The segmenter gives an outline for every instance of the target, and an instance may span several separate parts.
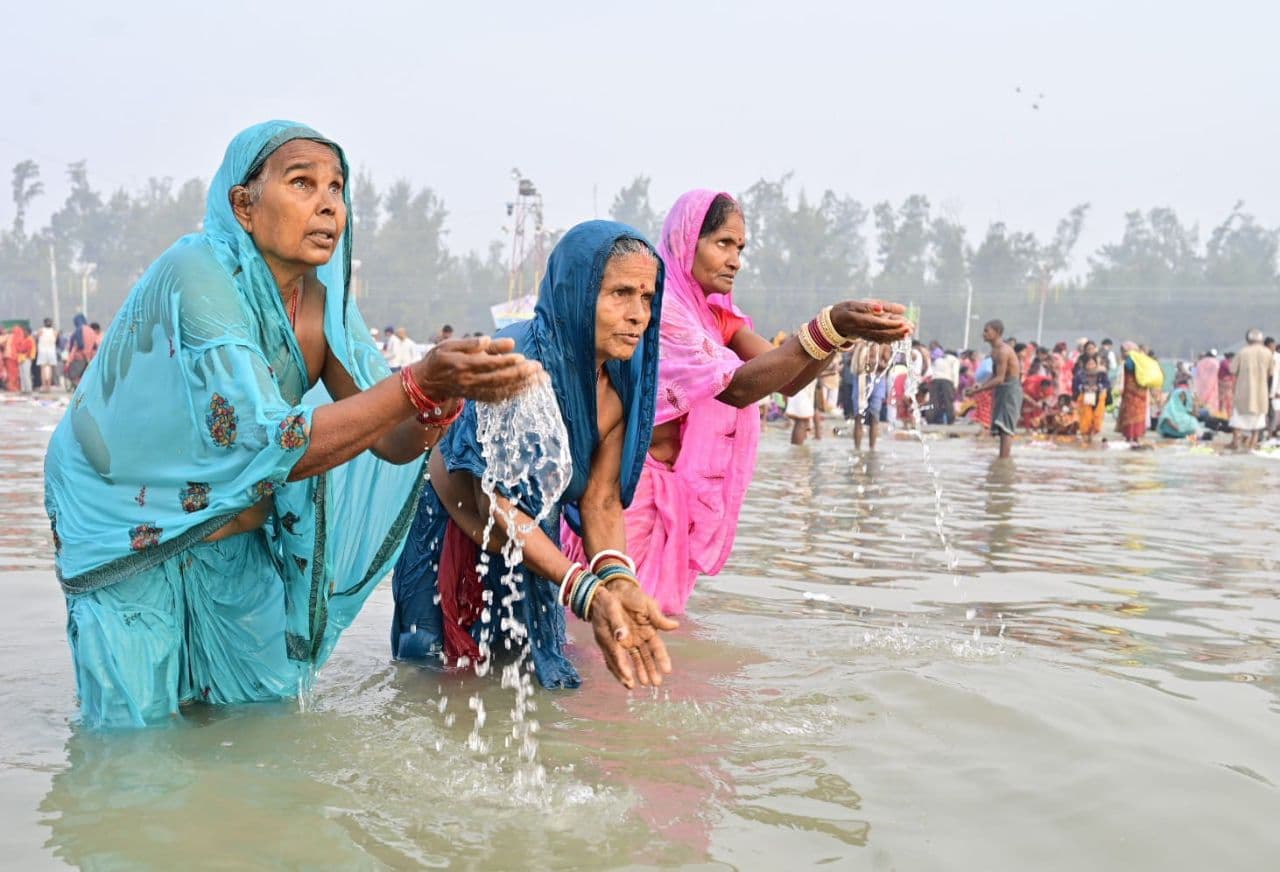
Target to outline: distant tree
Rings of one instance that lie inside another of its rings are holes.
[[[621,189],[615,196],[609,211],[610,216],[613,220],[630,225],[643,233],[655,246],[658,242],[658,235],[661,230],[661,218],[652,207],[649,195],[650,177],[639,174],[629,185]]]
[[[750,301],[751,310],[761,324],[782,327],[801,317],[811,317],[815,308],[834,299],[844,298],[865,287],[867,270],[866,240],[862,230],[868,214],[858,201],[826,190],[815,204],[802,190],[792,202],[788,189],[791,173],[775,181],[761,179],[739,197],[745,214],[748,247],[739,281],[740,298]]]
[[[962,291],[968,278],[968,252],[965,239],[966,231],[964,227],[945,218],[935,218],[929,228],[929,269],[930,285],[946,292]]]
[[[25,239],[25,216],[30,203],[44,191],[43,183],[39,179],[39,165],[34,161],[29,159],[20,162],[14,166],[12,173],[12,196],[15,208],[15,213],[12,231],[14,238],[20,242]]]
[[[378,193],[372,176],[362,167],[356,174],[351,193],[353,214],[351,218],[356,238],[368,234],[376,234],[379,225],[382,196]]]
[[[1016,302],[1024,297],[1033,284],[1039,272],[1038,265],[1039,245],[1033,233],[1010,232],[1004,222],[995,222],[989,225],[985,237],[969,258],[971,280],[974,285],[975,295],[980,294],[986,299],[1001,302]]]
[[[880,296],[895,299],[904,295],[918,297],[925,286],[930,263],[929,251],[930,237],[930,204],[927,196],[910,195],[896,212],[889,202],[878,203],[872,211],[877,234],[877,255],[880,271],[872,281],[873,290]]]
[[[490,243],[486,257],[482,258],[477,251],[471,251],[457,260],[455,276],[452,284],[469,294],[473,294],[495,303],[505,297],[508,282],[505,245],[501,240],[495,240]]]
[[[1120,242],[1103,245],[1090,262],[1089,286],[1094,289],[1154,289],[1187,288],[1198,286],[1203,280],[1203,261],[1199,254],[1198,232],[1195,227],[1185,228],[1171,208],[1154,208],[1144,215],[1140,210],[1126,213],[1126,226]]]
[[[1205,279],[1210,286],[1227,287],[1240,286],[1275,287],[1277,283],[1277,247],[1280,240],[1280,231],[1259,227],[1253,215],[1242,212],[1244,202],[1237,202],[1225,220],[1212,231],[1206,247],[1205,268]]]

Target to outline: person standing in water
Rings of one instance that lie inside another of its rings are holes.
[[[541,366],[513,353],[509,341],[450,343],[393,378],[373,345],[350,290],[349,165],[340,147],[311,128],[288,121],[271,121],[245,129],[233,139],[210,186],[203,229],[178,240],[145,272],[128,296],[50,441],[45,461],[45,495],[84,728],[139,726],[171,720],[185,703],[238,704],[295,697],[329,654],[399,552],[422,481],[422,454],[439,440],[467,397],[492,402],[517,394],[542,372]],[[327,398],[307,393],[322,384]]]
[[[992,377],[967,391],[971,395],[986,391],[994,391],[991,432],[1000,438],[999,458],[1011,457],[1011,447],[1022,405],[1021,365],[1015,352],[1004,340],[1004,324],[997,319],[985,323],[983,331],[983,339],[990,344],[993,372]]]
[[[632,505],[626,511],[626,540],[644,590],[656,598],[666,613],[682,612],[699,573],[717,574],[731,552],[742,502],[753,471],[760,430],[757,401],[776,390],[791,395],[811,384],[834,355],[858,338],[892,344],[912,332],[903,306],[874,300],[840,302],[825,308],[776,348],[753,330],[750,320],[733,304],[732,293],[747,237],[741,206],[728,194],[696,189],[681,196],[665,219],[658,250],[667,270],[661,325],[661,356],[652,441]]]
[[[550,506],[536,484],[489,499],[480,487],[488,467],[481,442],[477,409],[469,406],[430,458],[427,481],[392,582],[395,610],[391,632],[392,656],[448,666],[477,662],[490,651],[515,647],[526,633],[536,677],[548,689],[577,688],[582,678],[567,656],[566,611],[590,624],[609,671],[626,687],[659,685],[672,667],[659,632],[677,627],[640,588],[627,548],[623,512],[635,492],[650,442],[657,385],[663,269],[655,251],[636,229],[614,222],[588,220],[567,232],[549,256],[533,318],[505,328],[498,334],[547,371],[569,442],[571,480]],[[500,552],[507,539],[501,522],[485,538],[487,520],[515,510],[525,534],[522,563],[509,567]],[[561,550],[561,516],[578,546],[578,557]]]

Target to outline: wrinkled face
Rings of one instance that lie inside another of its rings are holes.
[[[658,269],[656,259],[644,254],[630,254],[612,257],[606,266],[597,303],[595,332],[596,356],[598,360],[628,360],[633,356],[650,321]]]
[[[727,218],[722,226],[708,235],[699,238],[691,274],[706,294],[727,294],[732,292],[736,274],[740,268],[740,256],[746,245],[745,226],[741,213],[733,212]]]
[[[282,146],[269,157],[254,187],[261,185],[261,194],[252,199],[249,190],[239,186],[232,190],[232,203],[237,218],[273,271],[313,268],[327,263],[335,253],[338,240],[345,229],[347,214],[343,196],[345,182],[340,161],[334,151],[325,144],[307,140],[293,140]]]

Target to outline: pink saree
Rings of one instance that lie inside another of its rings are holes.
[[[661,321],[659,379],[655,424],[682,419],[680,453],[672,467],[648,457],[632,502],[625,512],[628,551],[637,564],[637,575],[645,591],[657,600],[665,613],[682,613],[699,573],[717,574],[731,552],[742,502],[753,471],[761,429],[756,404],[738,410],[716,400],[743,362],[726,344],[720,323],[740,320],[750,324],[728,295],[706,295],[691,273],[700,229],[717,191],[695,190],[682,195],[666,218],[657,250],[667,268]],[[566,526],[561,531],[566,554],[581,560],[581,544]]]
[[[1207,408],[1212,412],[1216,412],[1218,407],[1218,385],[1219,361],[1212,357],[1203,357],[1196,365],[1194,369],[1196,402],[1203,408]]]

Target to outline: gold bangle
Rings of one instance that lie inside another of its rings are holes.
[[[641,587],[639,580],[634,576],[629,574],[617,573],[610,576],[602,581],[601,584],[606,585],[611,582],[617,580],[625,580],[637,587]]]
[[[841,351],[848,351],[853,347],[855,340],[845,337],[836,330],[831,314],[833,307],[827,306],[821,310],[817,318],[820,330],[829,343],[835,346]]]
[[[597,593],[604,584],[604,581],[598,581],[595,585],[588,593],[582,609],[582,616],[584,620],[590,620],[591,608]]]
[[[803,348],[808,356],[817,361],[821,361],[826,359],[828,355],[824,353],[817,345],[809,334],[807,328],[807,324],[799,327],[795,334],[799,340]]]

